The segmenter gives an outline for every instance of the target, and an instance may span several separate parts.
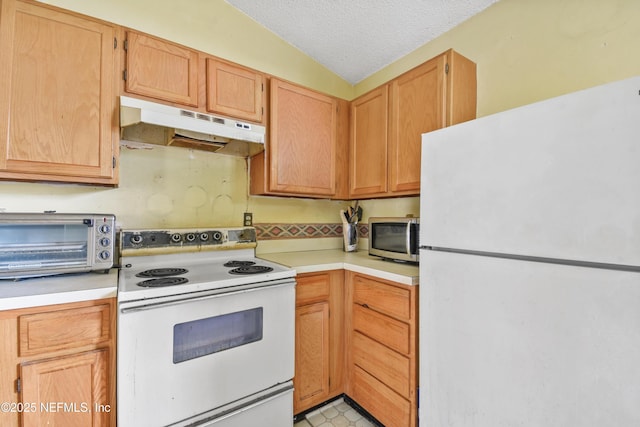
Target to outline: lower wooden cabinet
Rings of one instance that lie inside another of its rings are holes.
[[[347,368],[349,376],[345,393],[387,427],[412,427],[417,425],[417,300],[418,287],[405,285],[349,271],[346,275],[346,298]]]
[[[315,273],[299,274],[297,278],[296,297],[296,327],[294,394],[294,413],[298,414],[344,392],[344,336],[343,305],[344,301],[343,284],[343,269]]]
[[[344,393],[387,427],[415,427],[417,423],[417,393],[418,381],[417,348],[418,288],[350,271],[334,270],[326,272],[299,274],[297,278],[296,305],[296,344],[294,388],[294,413],[298,414]]]
[[[89,426],[94,427],[115,426],[115,298],[108,299],[30,308],[0,312],[0,327],[5,345],[0,355],[0,399],[10,410],[0,412],[0,426]]]

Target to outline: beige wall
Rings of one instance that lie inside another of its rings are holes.
[[[356,85],[356,95],[362,94],[401,73],[448,49],[453,48],[477,63],[478,83],[478,117],[563,94],[640,74],[640,56],[636,54],[640,49],[640,0],[501,0],[479,14]]]
[[[640,36],[640,0],[502,0],[466,22],[353,87],[231,7],[224,0],[53,0],[49,3],[161,36],[333,95],[348,99],[365,92],[451,47],[478,63],[478,115],[481,116],[587,87],[640,74],[639,44]],[[0,182],[0,211],[95,211],[116,213],[121,225],[128,228],[166,226],[240,225],[242,212],[253,211],[255,222],[339,222],[338,211],[346,203],[287,198],[248,197],[246,163],[243,159],[184,149],[155,147],[152,151],[123,148],[121,158],[121,186],[115,189],[73,185]],[[365,216],[419,214],[418,197],[362,202]],[[316,248],[327,243],[296,241],[286,246],[293,249]]]

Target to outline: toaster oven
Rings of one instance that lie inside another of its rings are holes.
[[[115,216],[110,214],[23,213],[0,213],[0,279],[14,279],[99,270],[107,270],[112,267],[114,258]]]

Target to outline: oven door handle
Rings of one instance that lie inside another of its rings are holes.
[[[245,285],[235,286],[232,288],[226,288],[200,292],[196,294],[178,295],[169,296],[154,300],[146,300],[130,302],[127,301],[120,303],[120,313],[125,314],[135,312],[155,309],[170,306],[183,304],[197,301],[229,296],[242,293],[269,288],[288,286],[295,286],[295,280],[289,278],[285,279],[281,279],[268,282],[254,283]]]

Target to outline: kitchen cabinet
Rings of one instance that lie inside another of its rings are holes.
[[[300,197],[339,198],[346,196],[346,162],[347,158],[346,145],[348,119],[347,102],[276,78],[270,78],[269,136],[265,152],[253,157],[251,161],[251,194],[296,196]]]
[[[349,271],[346,275],[347,287],[346,303],[347,335],[347,367],[349,374],[347,395],[387,427],[413,427],[417,425],[417,296],[418,288]]]
[[[145,96],[173,103],[194,107],[198,107],[199,73],[199,52],[171,42],[133,31],[127,31],[125,46],[126,54],[125,91],[132,94]]]
[[[4,345],[0,358],[0,400],[16,410],[0,412],[0,424],[4,426],[61,426],[77,425],[98,427],[115,425],[115,298],[4,311],[0,313],[0,329],[3,333]]]
[[[418,195],[420,188],[420,164],[421,134],[476,118],[476,67],[474,63],[453,50],[448,50],[442,54],[397,77],[390,82],[354,100],[351,107],[350,196],[354,198],[364,198]]]
[[[3,0],[0,7],[0,179],[36,181],[60,181],[112,185],[118,182],[117,164],[118,148],[117,99],[117,68],[119,63],[115,45],[117,26],[94,19],[31,1]]]
[[[294,413],[295,415],[342,393],[344,384],[344,329],[343,315],[344,311],[343,274],[342,269],[315,273],[298,274],[297,278],[296,295],[296,323],[294,393]]]
[[[206,58],[207,100],[207,111],[256,122],[262,122],[263,112],[263,103],[264,83],[265,79],[263,75],[250,69],[213,58]]]
[[[350,185],[350,196],[354,198],[370,195],[387,193],[387,165],[388,125],[387,121],[388,113],[388,85],[384,85],[358,98],[351,103],[351,116]]]
[[[126,64],[124,89],[126,93],[187,107],[192,110],[207,112],[254,122],[263,122],[264,100],[264,75],[254,70],[234,64],[175,43],[131,30],[127,30],[125,47],[126,51]]]

